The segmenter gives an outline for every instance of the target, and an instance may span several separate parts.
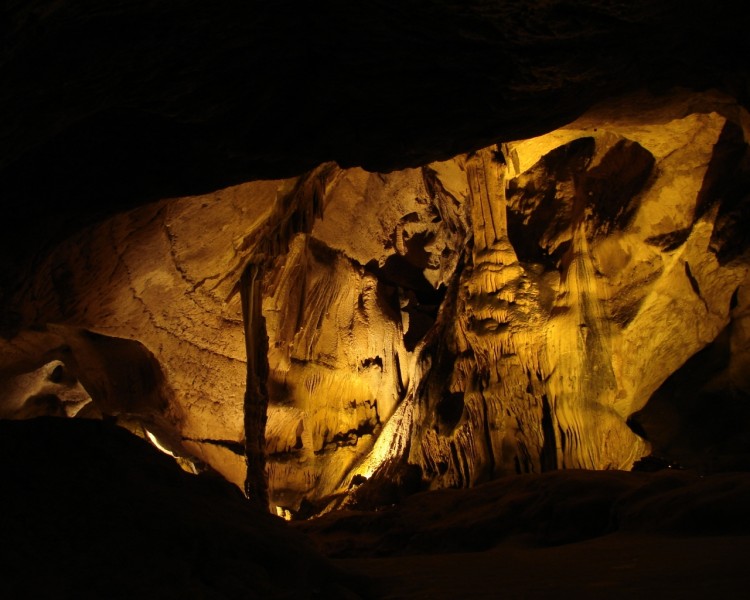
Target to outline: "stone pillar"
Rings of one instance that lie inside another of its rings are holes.
[[[249,263],[244,271],[241,282],[241,292],[247,356],[247,381],[244,404],[245,446],[247,473],[245,483],[245,492],[250,501],[263,510],[268,510],[268,493],[265,469],[265,432],[268,402],[267,382],[269,373],[268,358],[268,338],[265,319],[262,313],[262,286],[265,269],[263,263]]]

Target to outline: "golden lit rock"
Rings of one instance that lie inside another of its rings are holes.
[[[730,299],[748,274],[745,261],[721,263],[709,246],[715,230],[716,207],[699,213],[709,166],[722,149],[722,134],[735,126],[713,110],[668,120],[645,112],[619,123],[583,119],[594,124],[579,129],[577,123],[541,138],[504,146],[507,169],[496,161],[494,167],[507,182],[506,189],[479,184],[471,185],[474,222],[474,263],[464,271],[456,316],[449,327],[443,361],[453,361],[452,375],[422,402],[417,438],[422,442],[410,456],[437,485],[467,485],[508,472],[534,472],[554,468],[628,469],[649,447],[625,425],[629,416],[642,407],[667,376],[717,336],[730,320]],[[490,152],[484,151],[474,161],[474,173],[492,162]],[[507,225],[492,209],[507,202]]]
[[[728,331],[732,352],[723,377],[735,389],[748,390],[747,263],[740,184],[746,165],[747,114],[722,96],[694,96],[655,100],[639,96],[594,110],[568,126],[537,138],[507,143],[418,168],[380,174],[326,164],[296,179],[249,183],[204,196],[166,200],[115,217],[60,244],[16,299],[24,320],[19,335],[2,343],[6,388],[0,409],[8,416],[101,414],[140,424],[173,453],[207,465],[264,502],[263,462],[270,503],[280,515],[305,514],[365,499],[387,481],[433,488],[467,486],[504,475],[566,468],[628,469],[651,448],[627,423],[688,360]],[[72,374],[64,391],[47,382],[59,364]]]
[[[245,467],[243,413],[246,361],[239,297],[228,299],[245,262],[244,236],[253,230],[273,203],[280,182],[260,182],[227,189],[210,196],[160,202],[117,217],[85,231],[59,246],[40,268],[38,277],[28,284],[23,309],[28,323],[44,324],[42,330],[23,332],[13,340],[1,342],[6,368],[13,369],[40,361],[46,356],[59,356],[84,381],[88,369],[99,373],[127,371],[115,383],[118,393],[97,393],[85,385],[99,411],[112,416],[140,415],[145,421],[159,420],[162,426],[170,428],[185,448],[236,483],[243,484]],[[124,349],[125,340],[136,340],[153,356],[137,358]],[[151,368],[159,380],[155,393],[143,389]]]

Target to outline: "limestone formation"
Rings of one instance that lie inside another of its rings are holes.
[[[263,502],[266,479],[270,503],[281,515],[307,514],[351,502],[389,502],[402,484],[413,489],[469,486],[504,475],[560,469],[628,469],[650,451],[648,422],[631,419],[688,359],[729,331],[732,357],[724,378],[742,403],[746,393],[748,275],[745,198],[748,190],[748,113],[719,94],[678,94],[666,99],[642,95],[595,108],[579,120],[543,136],[501,144],[424,166],[381,174],[327,163],[299,178],[248,183],[203,196],[168,199],[117,216],[64,241],[38,268],[11,305],[21,316],[17,335],[2,342],[3,416],[21,418],[42,414],[113,417],[170,451],[192,470],[208,465]]]
[[[597,127],[578,128],[578,123],[539,139],[506,145],[507,167],[494,166],[506,175],[506,189],[472,185],[472,205],[482,204],[483,215],[474,231],[473,268],[467,269],[451,336],[454,361],[448,393],[463,400],[463,411],[455,409],[450,435],[442,433],[439,404],[448,400],[426,393],[427,418],[420,450],[411,455],[431,474],[449,485],[465,485],[506,472],[534,472],[557,468],[628,469],[649,447],[625,425],[629,415],[643,407],[668,374],[717,336],[730,321],[731,297],[744,283],[748,270],[745,262],[722,262],[709,245],[716,228],[717,198],[710,199],[713,209],[700,211],[712,158],[722,151],[722,137],[734,125],[715,112],[687,115],[649,128],[650,136],[628,124],[597,123]],[[507,218],[487,218],[496,205],[507,205]],[[487,151],[476,162],[483,169],[494,160]],[[638,116],[641,128],[648,117]]]
[[[0,4],[0,529],[0,597],[450,598],[516,596],[740,597],[746,590],[750,448],[750,42],[743,2],[698,0],[483,0],[315,2],[11,0]]]
[[[17,372],[58,357],[81,381],[102,413],[117,417],[138,416],[165,421],[160,426],[171,428],[183,450],[208,463],[242,487],[245,477],[243,409],[246,371],[245,349],[239,293],[231,295],[242,271],[246,255],[245,236],[252,232],[274,201],[280,182],[262,182],[224,190],[212,196],[165,201],[122,215],[81,233],[58,247],[39,268],[39,276],[28,283],[21,306],[27,323],[41,326],[24,331],[9,342],[3,342],[4,368]],[[87,387],[85,373],[92,360],[105,363],[102,368],[117,372],[126,368],[133,358],[90,351],[85,358],[80,355],[84,346],[75,340],[95,338],[114,344],[136,339],[155,362],[123,377],[115,385],[119,395],[103,406],[104,398]],[[141,391],[149,368],[158,371],[159,389],[154,399]],[[254,203],[247,201],[251,189]]]

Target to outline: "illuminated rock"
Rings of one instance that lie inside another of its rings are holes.
[[[350,480],[352,471],[370,450],[410,386],[415,384],[415,349],[433,325],[446,286],[455,271],[466,228],[462,203],[444,191],[439,175],[430,167],[402,171],[383,176],[356,169],[338,170],[328,178],[323,218],[316,223],[309,236],[298,236],[267,281],[268,295],[264,308],[269,333],[270,399],[267,434],[269,483],[273,502],[297,510],[303,497],[313,500],[332,493]]]
[[[512,472],[538,472],[554,468],[627,469],[650,448],[627,424],[628,417],[642,408],[667,377],[743,313],[735,307],[748,273],[743,236],[728,236],[728,222],[736,233],[743,218],[740,196],[747,193],[747,148],[739,124],[747,119],[720,98],[676,99],[670,108],[642,100],[638,110],[620,110],[618,118],[606,109],[541,138],[504,145],[501,153],[487,149],[465,159],[466,193],[457,196],[470,205],[473,232],[455,290],[449,294],[429,344],[422,348],[411,381],[419,381],[405,397],[401,418],[407,429],[394,436],[409,440],[382,453],[384,481],[393,473],[387,461],[403,460],[420,466],[430,487],[464,486]],[[743,363],[744,338],[737,324],[734,363]],[[722,258],[720,247],[733,249]],[[735,374],[735,390],[743,386]]]
[[[742,515],[747,503],[747,478],[701,478],[675,495],[670,487],[695,475],[642,478],[658,500],[629,485],[645,474],[570,470],[633,465],[644,471],[681,463],[706,471],[750,466],[750,331],[748,327],[748,119],[750,39],[742,3],[579,0],[442,2],[262,3],[241,1],[84,3],[38,0],[3,3],[0,16],[0,420],[55,415],[56,436],[39,421],[3,422],[3,597],[68,595],[117,598],[216,593],[233,597],[356,597],[320,562],[249,508],[239,494],[200,477],[177,476],[169,458],[152,463],[131,443],[112,454],[124,434],[110,420],[139,434],[193,473],[210,466],[280,518],[299,518],[339,506],[390,507],[421,488],[468,487],[416,496],[409,509],[357,515],[344,528],[332,521],[329,532],[350,553],[359,546],[402,556],[356,566],[377,573],[364,595],[460,597],[505,594],[574,596],[589,588],[690,596],[710,583],[714,597],[735,597],[743,589]],[[555,544],[621,528],[650,532],[715,533],[709,541],[617,535],[530,555],[525,548],[495,548],[497,528]],[[409,546],[424,551],[493,549],[486,553],[403,560]],[[632,90],[650,90],[654,98],[627,96]]]
[[[162,378],[156,396],[142,393],[148,370],[136,369],[119,382],[120,395],[109,403],[97,390],[87,389],[101,412],[114,416],[156,418],[173,432],[186,451],[207,462],[239,486],[244,486],[245,470],[243,412],[246,367],[245,348],[239,294],[230,295],[245,263],[244,239],[272,205],[281,182],[262,182],[227,189],[207,197],[165,201],[114,218],[63,243],[47,260],[23,294],[32,301],[23,303],[26,322],[44,325],[40,330],[25,331],[11,341],[2,341],[4,368],[17,371],[53,355],[85,370],[93,361],[110,362],[112,371],[124,370],[134,355],[114,355],[108,360],[106,353],[81,355],[89,346],[78,342],[85,339],[138,340],[152,355]]]
[[[730,326],[732,357],[728,372],[733,388],[747,390],[746,278],[747,114],[721,95],[634,97],[600,107],[566,127],[537,138],[503,144],[421,167],[379,174],[326,164],[298,178],[245,184],[205,196],[166,200],[113,218],[64,242],[46,261],[14,300],[22,322],[19,335],[3,343],[2,370],[18,391],[4,394],[3,415],[59,414],[61,402],[33,405],[29,398],[47,395],[43,365],[68,364],[94,411],[141,427],[172,453],[208,464],[235,484],[262,499],[267,476],[270,502],[285,515],[401,493],[399,488],[468,486],[503,475],[567,468],[629,469],[650,447],[627,423],[671,375]]]

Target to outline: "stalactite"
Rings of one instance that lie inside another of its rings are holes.
[[[262,289],[264,270],[264,265],[251,263],[246,266],[242,276],[241,287],[242,303],[247,355],[247,375],[244,407],[245,447],[247,466],[247,473],[245,483],[245,492],[250,501],[265,511],[268,507],[268,492],[265,471],[265,430],[267,419],[268,398],[267,383],[269,371],[268,360],[268,339],[265,320],[262,311]]]
[[[264,288],[266,271],[278,257],[287,253],[294,237],[300,234],[307,234],[312,228],[316,218],[322,216],[326,181],[337,170],[334,164],[324,164],[298,179],[292,190],[278,198],[276,206],[264,226],[253,232],[245,241],[246,249],[251,248],[250,259],[243,271],[239,285],[242,303],[247,359],[247,374],[244,407],[244,419],[247,472],[245,483],[245,493],[252,502],[265,510],[269,509],[266,467],[266,443],[265,434],[269,404],[268,383],[269,374],[268,345],[268,334],[263,309]]]

